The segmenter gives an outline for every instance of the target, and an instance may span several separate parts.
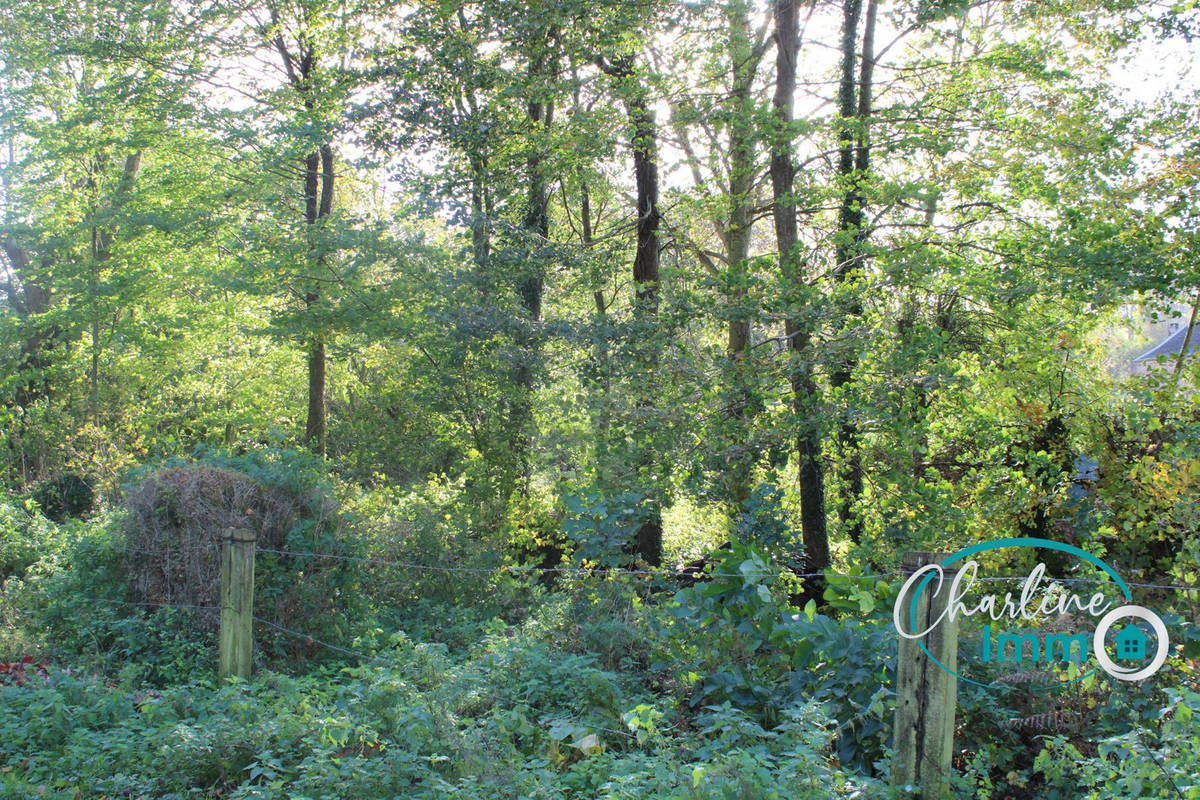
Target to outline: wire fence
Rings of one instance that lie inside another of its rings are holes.
[[[255,552],[290,557],[319,559],[442,573],[492,574],[505,572],[515,574],[550,574],[600,578],[612,576],[632,576],[676,578],[681,576],[710,577],[764,577],[778,574],[779,570],[755,570],[732,572],[724,572],[691,567],[690,562],[672,567],[641,569],[595,566],[570,566],[550,567],[516,564],[499,564],[491,566],[461,566],[425,563],[376,557],[302,550],[256,547]],[[818,577],[858,580],[879,580],[903,576],[904,572],[893,570],[866,574],[855,574],[831,571],[791,573],[793,577],[803,579]],[[1128,587],[1183,592],[1200,592],[1200,586],[1154,582],[1126,581]],[[1056,577],[1044,579],[1046,583],[1076,584],[1112,584],[1110,578]],[[980,582],[1017,582],[1027,580],[1027,575],[985,576],[974,579]],[[124,547],[122,553],[155,556],[163,556],[163,551]]]
[[[255,552],[288,556],[335,560],[423,571],[454,573],[493,573],[505,571],[516,573],[538,573],[600,577],[616,575],[675,577],[682,575],[694,575],[698,577],[763,577],[777,574],[778,570],[756,570],[733,572],[710,571],[702,569],[689,570],[686,564],[676,568],[640,569],[577,566],[547,567],[516,565],[499,565],[491,567],[470,567],[424,564],[414,562],[309,551],[276,549],[258,547]],[[819,572],[791,573],[793,577],[804,579],[818,577],[858,580],[878,580],[902,576],[902,571],[892,571],[868,574],[853,574],[827,571]],[[1131,587],[1190,592],[1200,592],[1200,586],[1125,581],[1126,585]],[[1080,584],[1084,583],[1101,584],[1113,583],[1109,578],[1048,578],[1045,583]],[[982,582],[1025,581],[1028,575],[1014,576],[988,576],[975,579]]]
[[[492,566],[461,566],[429,564],[375,557],[311,551],[258,547],[256,553],[303,559],[323,559],[374,566],[441,573],[491,574],[550,574],[586,579],[606,580],[613,576],[654,577],[677,580],[681,578],[701,580],[723,577],[748,579],[780,575],[780,570],[749,570],[733,572],[714,571],[682,565],[678,568],[639,569],[577,566],[545,567],[504,564]],[[390,660],[355,650],[259,616],[253,616],[254,621],[309,646],[316,645],[334,653],[364,662],[390,664]],[[153,609],[166,608],[189,611],[220,612],[221,606],[194,603],[127,600],[79,596],[74,599],[90,604]],[[868,581],[892,580],[905,577],[906,573],[895,570],[865,574],[837,572],[816,572],[792,573],[794,577],[802,579],[817,578]],[[1200,592],[1200,586],[1150,582],[1124,581],[1128,587],[1185,593]],[[1065,577],[1046,579],[1046,584],[1100,584],[1116,586],[1110,578]],[[1029,580],[1027,575],[977,577],[978,582],[1021,582]],[[128,547],[123,553],[161,557],[162,552]],[[8,609],[24,615],[32,612],[9,605]],[[54,599],[44,593],[44,599]]]
[[[341,654],[357,658],[363,661],[381,663],[390,663],[385,659],[375,656],[365,654],[325,641],[315,636],[283,626],[271,621],[254,615],[253,620],[310,645],[315,644]]]
[[[493,574],[499,572],[570,575],[601,578],[618,575],[630,576],[669,577],[692,575],[699,577],[765,577],[777,574],[777,570],[751,570],[735,572],[708,571],[699,569],[689,570],[685,568],[631,569],[627,568],[578,566],[544,567],[504,564],[491,567],[469,567],[423,564],[412,562],[318,552],[257,548],[255,552],[297,557],[326,559],[416,570],[453,573]],[[875,580],[900,574],[892,572],[865,575],[855,575],[827,572],[793,573],[796,578],[808,578],[826,576],[866,580]]]

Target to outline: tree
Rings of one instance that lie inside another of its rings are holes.
[[[625,54],[610,61],[602,55],[597,60],[599,68],[616,81],[616,92],[623,97],[629,118],[630,142],[636,197],[636,244],[632,273],[635,290],[633,310],[635,320],[644,331],[639,360],[652,375],[657,369],[653,328],[659,305],[660,256],[659,227],[660,223],[657,130],[643,78],[638,72],[632,55]],[[663,552],[661,498],[653,496],[636,536],[634,552],[652,566],[660,566]],[[645,445],[637,457],[640,467],[650,468],[656,457]],[[654,405],[653,397],[642,396],[638,404],[651,410]]]
[[[548,156],[548,141],[552,135],[561,55],[559,39],[561,28],[550,7],[539,7],[513,21],[512,32],[522,39],[527,72],[526,98],[526,147],[527,199],[522,225],[533,255],[523,265],[518,291],[527,317],[519,328],[517,342],[518,352],[514,381],[518,389],[512,409],[513,447],[520,465],[522,494],[528,497],[533,469],[530,450],[536,433],[532,407],[535,385],[535,365],[540,347],[539,336],[536,330],[542,320],[542,307],[545,288],[545,264],[539,252],[550,239],[550,186],[553,178]]]
[[[113,350],[128,350],[147,326],[139,317],[167,294],[173,276],[162,267],[166,253],[185,251],[194,241],[168,240],[179,213],[161,190],[167,163],[202,144],[189,124],[173,124],[194,108],[195,86],[208,72],[203,60],[207,29],[216,12],[206,4],[186,8],[152,1],[114,6],[104,2],[7,8],[0,44],[3,125],[8,145],[3,187],[4,216],[0,239],[6,264],[5,297],[14,315],[20,341],[9,408],[18,420],[10,444],[18,450],[23,479],[61,468],[63,459],[99,458],[107,437],[125,424],[104,404],[105,393],[135,390],[112,380]],[[83,365],[73,359],[78,347],[88,353]],[[86,426],[86,446],[74,425]],[[81,386],[83,403],[71,396]]]
[[[719,313],[725,323],[724,406],[719,467],[726,496],[736,510],[749,498],[752,473],[762,450],[755,434],[754,418],[763,408],[753,337],[761,300],[754,288],[756,281],[752,257],[763,163],[759,150],[763,138],[759,118],[762,85],[761,64],[770,44],[768,20],[754,27],[751,4],[740,0],[689,9],[692,40],[683,37],[673,53],[678,62],[670,67],[674,79],[686,84],[678,88],[672,102],[671,130],[693,185],[679,201],[681,217],[687,217],[687,209],[709,224],[719,250],[705,244],[706,234],[682,224],[671,225],[669,233],[695,257],[721,295]],[[686,47],[694,41],[700,49],[706,39],[708,49],[693,53]],[[720,30],[720,38],[713,38],[711,29]]]
[[[773,10],[776,50],[776,84],[773,100],[773,123],[770,170],[773,194],[772,210],[782,284],[794,308],[807,301],[798,231],[792,146],[796,66],[800,44],[798,40],[798,8],[793,0],[776,0]],[[795,446],[801,509],[801,528],[805,551],[805,573],[819,573],[829,568],[830,561],[825,500],[825,470],[822,454],[821,432],[816,418],[820,395],[813,369],[811,315],[798,307],[785,321],[785,338],[792,357],[790,375],[792,410],[795,420]],[[819,596],[821,587],[814,580],[812,596]]]
[[[261,22],[259,29],[278,54],[290,88],[299,102],[298,116],[311,150],[304,155],[302,178],[306,248],[311,254],[310,278],[302,290],[302,301],[309,311],[321,300],[316,277],[322,272],[328,256],[321,238],[333,209],[335,182],[335,163],[330,116],[331,92],[336,86],[330,79],[331,65],[322,62],[331,58],[332,41],[319,35],[333,25],[341,4],[319,0],[298,0],[289,3],[267,2],[268,23]],[[326,451],[326,332],[315,327],[307,336],[307,411],[304,440],[314,452],[323,456]]]
[[[839,120],[837,173],[843,196],[839,207],[833,273],[841,294],[842,332],[850,344],[835,355],[835,363],[830,375],[831,389],[840,393],[854,377],[856,338],[849,334],[862,314],[861,281],[864,265],[863,248],[868,236],[864,206],[867,200],[863,188],[870,162],[869,126],[872,107],[872,81],[874,65],[874,37],[879,0],[867,0],[860,57],[856,41],[863,0],[844,0],[840,74],[838,96]],[[855,506],[863,495],[863,470],[858,441],[859,437],[853,409],[848,407],[839,423],[838,437],[842,458],[840,517],[852,541],[858,543],[862,537],[862,523]]]

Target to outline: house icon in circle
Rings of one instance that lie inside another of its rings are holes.
[[[1134,624],[1129,624],[1115,635],[1115,642],[1118,658],[1125,660],[1140,660],[1145,658],[1146,645],[1148,640],[1147,635]]]

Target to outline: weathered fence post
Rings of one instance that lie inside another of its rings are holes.
[[[231,676],[248,679],[251,671],[253,647],[253,620],[254,566],[256,537],[253,531],[229,529],[222,538],[221,551],[221,591],[219,649],[219,678],[223,680]]]
[[[957,572],[957,566],[945,567],[945,576],[939,594],[932,596],[937,579],[914,599],[916,586],[909,592],[900,611],[900,619],[907,629],[915,605],[915,627],[909,630],[925,630],[935,620],[942,620],[923,640],[900,638],[897,666],[892,784],[918,786],[920,800],[940,800],[951,797],[949,784],[952,764],[954,723],[957,700],[957,678],[945,670],[957,670],[957,622],[942,615],[950,601],[950,584]],[[902,571],[904,580],[926,565],[940,563],[949,553],[912,552],[905,555]],[[942,669],[921,650],[921,642],[946,669]]]

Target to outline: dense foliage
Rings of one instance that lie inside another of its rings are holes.
[[[1200,580],[1200,364],[1181,340],[1155,363],[1131,361],[1171,332],[1200,348],[1196,90],[1171,71],[1196,59],[1196,5],[1103,0],[443,1],[332,0],[0,0],[0,786],[5,797],[223,797],[802,798],[906,796],[890,784],[898,641],[890,619],[905,552],[951,550],[999,536],[1038,537],[1079,547],[1114,564],[1169,621],[1173,647],[1162,673],[1129,687],[1092,675],[1050,695],[1027,670],[960,687],[953,784],[962,798],[1200,797],[1196,593]],[[254,679],[224,684],[214,674],[219,543],[233,529],[257,535]],[[1009,553],[988,565],[1014,576],[1031,565]],[[963,623],[963,647],[980,641],[978,624]]]

